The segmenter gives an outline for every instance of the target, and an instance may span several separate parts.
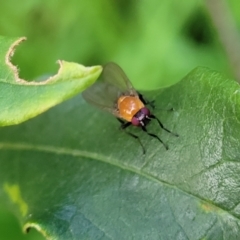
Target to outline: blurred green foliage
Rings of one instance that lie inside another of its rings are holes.
[[[164,0],[160,1],[156,0],[103,0],[99,1],[93,0],[71,0],[67,1],[45,0],[33,0],[23,1],[11,0],[5,1],[1,0],[0,5],[0,34],[8,36],[26,36],[29,40],[19,46],[12,61],[19,66],[21,77],[30,80],[45,74],[54,74],[58,67],[56,60],[60,59],[77,62],[87,65],[103,64],[109,61],[115,61],[124,69],[131,80],[138,89],[152,89],[170,85],[178,81],[196,66],[205,66],[224,73],[232,78],[231,69],[210,20],[203,1],[199,0]],[[239,0],[227,0],[239,27],[240,19]],[[4,219],[7,224],[9,219],[4,212],[0,220]],[[2,228],[0,232],[0,237],[2,240],[6,229]],[[6,239],[20,239],[20,237],[11,237]]]
[[[57,69],[56,60],[61,59],[78,62],[87,65],[103,64],[109,61],[115,61],[123,67],[137,88],[144,89],[154,89],[161,86],[166,86],[176,82],[197,66],[204,66],[230,74],[229,66],[210,21],[204,6],[204,2],[199,0],[172,1],[166,0],[159,1],[115,0],[88,1],[78,0],[61,1],[49,0],[35,0],[19,2],[15,0],[1,1],[0,18],[0,34],[10,36],[27,36],[28,41],[19,46],[13,61],[21,68],[21,78],[32,79],[46,73],[53,74]]]

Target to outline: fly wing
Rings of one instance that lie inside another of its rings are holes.
[[[136,91],[133,87],[131,83],[126,75],[119,65],[115,64],[117,63],[110,62],[104,66],[103,73],[103,77],[104,81],[115,86],[117,88],[123,93],[126,95],[137,96],[138,96],[137,92]]]
[[[117,88],[114,87],[114,86],[100,80],[99,78],[93,85],[88,88],[82,93],[83,97],[86,101],[87,102],[111,113],[117,116],[118,118],[116,103],[119,92]]]
[[[134,89],[123,70],[115,63],[108,63],[103,67],[103,72],[98,80],[91,86],[85,90],[82,94],[84,99],[89,103],[98,107],[102,109],[110,112],[119,118],[117,107],[117,101],[119,97],[123,95],[127,95],[138,96],[137,92]]]

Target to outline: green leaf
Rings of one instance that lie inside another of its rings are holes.
[[[15,46],[25,39],[25,38],[16,39],[3,37],[0,37],[0,97],[0,126],[5,126],[20,123],[38,115],[52,107],[77,94],[93,83],[97,79],[101,72],[102,68],[101,66],[89,67],[85,67],[79,64],[62,61],[59,61],[60,67],[59,72],[54,76],[44,81],[37,81],[28,82],[18,77],[18,71],[16,67],[11,64],[10,59],[13,54]]]
[[[240,119],[240,89],[237,83],[205,68],[197,68],[177,84],[156,93],[148,93],[149,97],[156,95],[156,108],[153,113],[159,117],[167,128],[179,134],[179,139],[160,129],[156,121],[152,121],[148,127],[148,131],[157,134],[169,147],[168,151],[155,139],[148,136],[138,128],[131,128],[132,132],[139,135],[147,150],[146,155],[142,155],[142,150],[137,141],[118,130],[118,123],[113,117],[86,104],[79,96],[56,107],[34,119],[20,125],[2,128],[0,132],[0,147],[1,151],[0,166],[0,196],[17,215],[24,229],[35,227],[50,239],[180,239],[185,239],[238,240],[240,235],[240,165],[239,161],[240,151],[239,145]],[[159,110],[173,108],[174,112]]]

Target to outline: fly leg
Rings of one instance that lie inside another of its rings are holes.
[[[146,152],[144,147],[141,141],[140,142],[140,138],[136,135],[130,132],[126,131],[126,127],[127,129],[130,125],[131,127],[131,122],[125,122],[121,119],[117,118],[117,119],[121,124],[120,129],[124,131],[125,133],[134,138],[138,141],[142,148],[143,152],[144,155]]]
[[[146,99],[145,100],[142,94],[138,92],[139,98],[145,105],[150,105],[154,110],[155,106],[155,100],[150,101]]]
[[[171,131],[164,127],[160,120],[154,115],[150,115],[149,117],[153,119],[156,119],[160,127],[166,131],[167,132],[177,137],[179,137],[179,135],[175,133],[171,132]]]
[[[154,138],[158,139],[159,142],[162,143],[166,150],[168,150],[168,146],[156,135],[152,133],[149,133],[144,125],[143,127],[142,125],[142,130],[145,132],[150,136]]]
[[[139,98],[145,105],[150,105],[153,109],[157,108],[155,106],[155,100],[150,101],[146,99],[145,100],[142,94],[138,92]],[[164,109],[158,108],[156,109],[167,111],[173,111],[173,108],[168,109]]]

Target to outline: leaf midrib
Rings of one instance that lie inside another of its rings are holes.
[[[165,185],[169,187],[175,188],[184,193],[197,199],[207,203],[207,204],[211,205],[220,210],[230,215],[237,220],[239,220],[236,216],[229,212],[225,209],[221,208],[218,206],[209,202],[205,199],[193,194],[192,193],[180,188],[179,186],[174,185],[170,183],[157,178],[153,176],[148,173],[145,173],[137,169],[130,166],[127,166],[117,163],[117,159],[115,162],[110,161],[107,157],[102,155],[98,153],[92,153],[88,151],[83,151],[75,149],[62,148],[53,146],[37,145],[35,145],[27,143],[19,143],[0,142],[0,149],[21,150],[39,151],[51,153],[68,155],[80,157],[90,158],[94,160],[109,164],[115,167],[117,167],[123,170],[126,170],[135,174],[137,174],[159,184],[161,184]]]

